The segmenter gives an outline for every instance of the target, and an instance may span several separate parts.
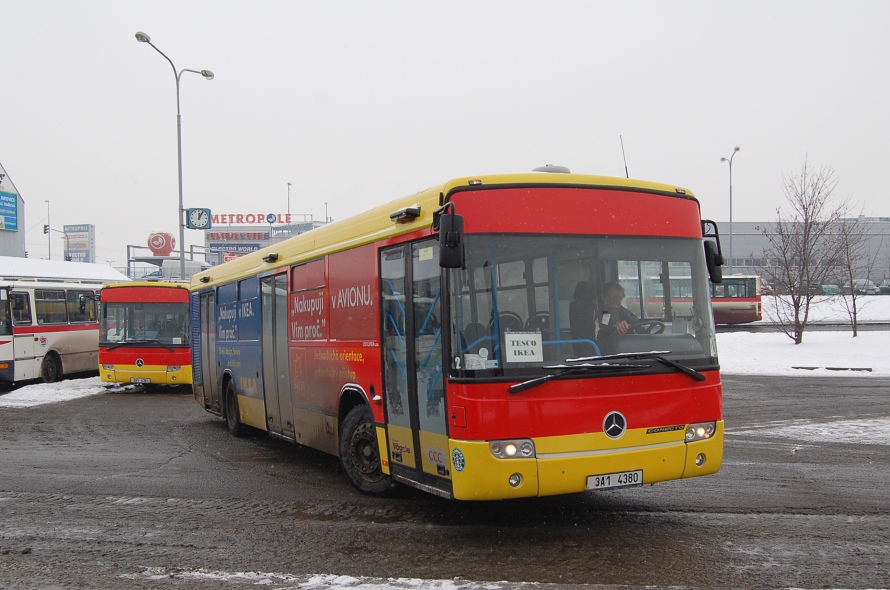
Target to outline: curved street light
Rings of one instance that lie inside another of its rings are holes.
[[[740,151],[740,146],[735,146],[733,152],[729,158],[722,157],[720,161],[723,162],[727,162],[729,166],[729,244],[728,253],[729,255],[728,274],[731,274],[733,262],[733,252],[732,248],[733,232],[732,207],[732,161],[736,153]]]
[[[184,213],[183,200],[182,146],[181,137],[180,85],[180,78],[185,71],[202,75],[205,79],[211,80],[215,77],[211,70],[199,70],[187,69],[177,70],[171,59],[153,44],[147,34],[140,31],[135,34],[137,41],[148,44],[169,62],[174,72],[176,83],[177,131],[178,171],[179,204],[178,211],[180,275],[180,279],[185,280],[184,233],[183,217]]]

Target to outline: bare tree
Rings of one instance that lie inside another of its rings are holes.
[[[838,261],[842,278],[838,283],[851,286],[848,293],[845,288],[842,292],[842,299],[849,318],[854,338],[858,335],[858,316],[861,306],[856,280],[863,278],[869,278],[876,264],[877,254],[880,250],[880,245],[873,256],[869,256],[868,242],[872,225],[866,218],[861,215],[852,219],[840,219],[837,224],[837,230],[839,250],[839,257]]]
[[[764,277],[783,297],[774,297],[776,315],[781,330],[797,344],[802,342],[804,332],[808,324],[810,308],[814,297],[821,293],[821,286],[832,273],[839,249],[837,235],[831,230],[847,208],[846,200],[838,207],[832,207],[831,198],[838,181],[834,170],[826,166],[814,171],[804,159],[799,175],[783,176],[783,190],[788,210],[778,209],[775,224],[760,229],[768,242],[764,254],[769,263],[764,266]]]

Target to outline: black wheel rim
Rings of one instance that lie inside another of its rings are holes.
[[[362,422],[355,429],[351,438],[350,451],[350,457],[353,464],[362,475],[366,479],[370,480],[379,479],[379,455],[377,447],[376,438],[373,429],[373,425],[369,422]]]

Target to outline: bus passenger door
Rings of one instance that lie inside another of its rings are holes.
[[[433,239],[395,247],[380,251],[384,366],[385,411],[390,468],[393,478],[417,482],[430,491],[451,494],[451,479],[442,369],[441,272],[438,262],[438,242]]]
[[[202,320],[197,324],[201,327],[200,337],[201,370],[203,385],[204,407],[218,414],[222,414],[222,405],[220,397],[219,374],[216,358],[216,312],[215,293],[212,291],[200,294],[199,312]],[[193,342],[194,347],[198,342]]]
[[[291,440],[295,439],[292,398],[291,399],[288,356],[287,319],[287,275],[283,273],[261,279],[262,303],[262,359],[267,428],[269,432]]]
[[[26,333],[13,335],[14,373],[14,381],[27,380],[39,377],[39,365],[38,348],[35,344],[39,337],[34,333]],[[30,294],[25,292],[10,293],[10,301],[12,308],[13,326],[18,327],[31,327],[32,321]]]

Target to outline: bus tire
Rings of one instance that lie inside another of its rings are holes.
[[[225,416],[227,428],[230,434],[236,437],[244,436],[245,428],[240,419],[240,410],[234,383],[231,379],[226,385],[225,394]]]
[[[389,476],[383,475],[375,427],[370,409],[365,404],[360,404],[349,411],[340,428],[339,444],[340,458],[343,468],[353,485],[363,493],[374,495],[386,495],[394,489],[394,484]]]
[[[59,381],[62,376],[62,371],[60,361],[55,353],[50,352],[45,355],[41,364],[40,373],[41,379],[46,383],[51,383]]]

